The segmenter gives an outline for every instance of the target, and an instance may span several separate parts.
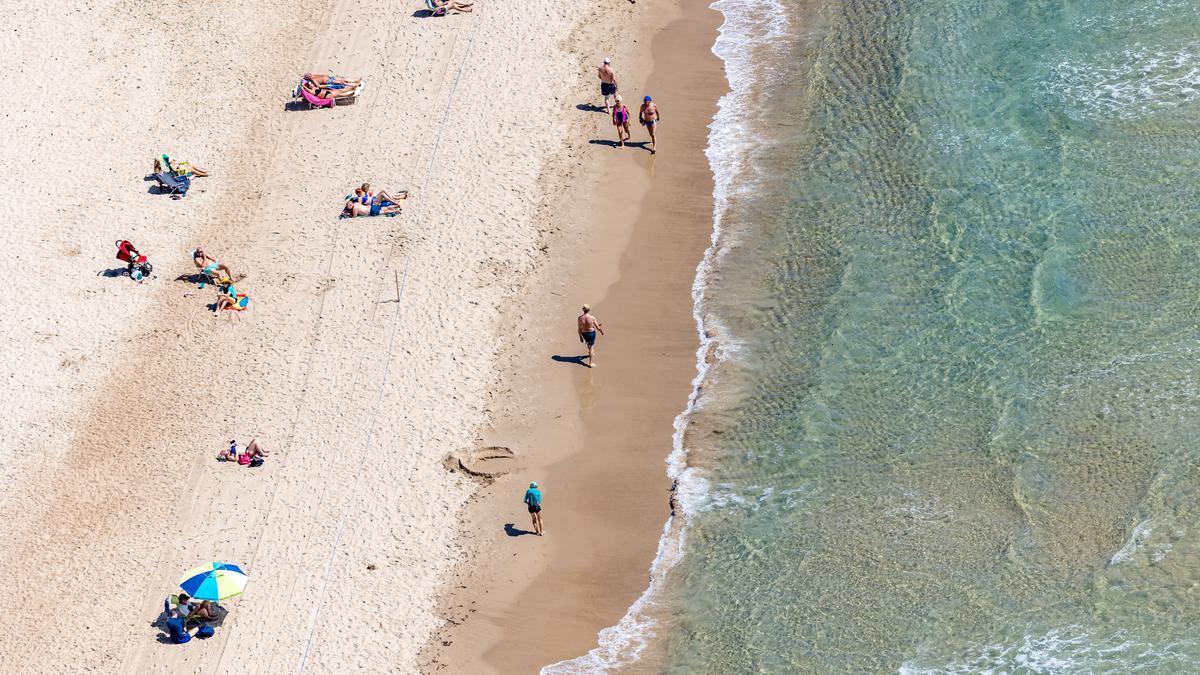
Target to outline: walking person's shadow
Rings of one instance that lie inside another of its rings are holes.
[[[507,523],[504,525],[505,533],[510,537],[516,537],[524,535],[531,535],[535,534],[534,532],[517,528],[514,523]]]
[[[572,356],[554,355],[551,357],[554,361],[562,363],[573,363],[583,367],[587,367],[585,361],[587,354],[579,356]]]

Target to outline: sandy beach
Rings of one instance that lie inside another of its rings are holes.
[[[533,271],[546,259],[538,211],[544,190],[567,187],[538,183],[571,127],[572,89],[595,54],[566,51],[578,22],[597,19],[588,3],[533,0],[517,7],[480,1],[474,14],[428,19],[418,3],[319,2],[167,4],[93,3],[62,14],[34,6],[13,16],[15,41],[0,59],[27,87],[5,119],[13,133],[0,157],[6,206],[6,316],[0,327],[5,352],[0,496],[0,569],[13,580],[0,623],[0,656],[11,670],[73,669],[126,671],[416,670],[418,653],[443,620],[434,612],[438,591],[464,555],[456,542],[460,509],[477,486],[441,465],[448,453],[472,445],[492,414],[504,307],[527,290]],[[237,561],[253,579],[215,638],[178,647],[162,644],[161,605],[184,569],[209,560]],[[301,112],[287,106],[298,74],[312,69],[367,79],[357,105]],[[238,287],[252,298],[247,313],[212,315],[215,291],[194,284],[189,251],[200,244],[245,277]],[[414,192],[399,218],[337,220],[342,196],[361,182]],[[154,194],[144,177],[161,151],[209,169],[183,201]],[[274,452],[264,468],[253,470],[216,463],[214,455],[234,438],[243,446],[254,436]],[[140,285],[121,275],[113,241],[130,238],[155,264],[155,276]]]
[[[510,473],[497,477],[472,499],[462,537],[471,562],[457,570],[453,592],[442,607],[450,623],[426,654],[427,669],[449,672],[532,672],[543,666],[595,652],[572,665],[586,672],[621,664],[643,648],[643,636],[615,633],[597,647],[597,632],[618,622],[646,587],[659,538],[670,511],[670,484],[664,462],[672,446],[673,420],[685,406],[695,371],[696,334],[691,302],[691,280],[711,233],[712,187],[704,148],[717,97],[726,90],[723,72],[709,48],[720,17],[702,2],[660,4],[641,15],[614,52],[621,55],[622,93],[634,112],[644,93],[652,94],[664,113],[658,156],[641,146],[647,135],[634,124],[634,146],[617,150],[612,126],[601,110],[583,131],[590,141],[582,151],[593,180],[579,183],[549,209],[563,226],[550,241],[552,259],[543,270],[543,281],[516,313],[514,334],[522,336],[505,354],[511,366],[500,382],[505,402],[480,444],[507,447],[518,453]],[[582,368],[577,356],[586,352],[573,335],[574,321],[581,303],[590,301],[608,333],[598,341],[597,369]],[[529,480],[539,481],[545,495],[546,538],[536,539],[519,499]]]

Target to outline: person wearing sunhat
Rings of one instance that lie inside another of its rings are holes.
[[[536,482],[531,482],[525,493],[523,501],[527,506],[531,517],[534,533],[538,536],[542,536],[544,531],[541,513],[542,507],[542,494]]]

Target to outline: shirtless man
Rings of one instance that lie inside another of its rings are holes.
[[[328,74],[310,73],[306,73],[301,76],[302,81],[307,79],[317,85],[333,89],[344,88],[353,88],[358,86],[362,82],[361,78],[357,79],[353,79],[335,76],[332,77]]]
[[[348,217],[352,217],[389,216],[401,213],[401,206],[396,204],[391,203],[387,206],[380,204],[363,204],[360,197],[356,197],[347,201],[344,205],[343,214]]]
[[[639,121],[642,126],[646,127],[649,133],[651,141],[651,154],[656,154],[656,132],[657,124],[662,120],[656,105],[652,101],[651,96],[645,96],[639,114]]]
[[[603,98],[606,113],[611,113],[611,108],[609,102],[609,97],[616,95],[618,91],[617,80],[617,75],[612,67],[610,58],[605,58],[602,65],[598,70],[598,76],[600,80],[600,90]]]
[[[582,305],[582,313],[577,320],[577,328],[580,341],[586,344],[588,348],[588,363],[587,365],[590,369],[595,367],[594,357],[595,351],[594,345],[598,333],[604,335],[601,322],[589,312],[592,310],[589,304]]]
[[[196,267],[201,270],[202,275],[208,278],[211,283],[216,283],[218,276],[217,271],[219,270],[223,272],[225,276],[232,280],[234,276],[232,272],[228,266],[219,262],[213,257],[205,252],[202,248],[198,247],[193,252],[193,261]]]

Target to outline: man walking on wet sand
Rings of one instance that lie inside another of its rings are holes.
[[[595,347],[594,347],[597,334],[604,335],[601,323],[591,313],[591,308],[589,304],[582,305],[582,313],[577,320],[577,328],[580,340],[588,346],[588,367],[593,369],[596,365],[594,361]]]
[[[618,91],[617,82],[617,75],[612,67],[610,58],[605,58],[602,65],[598,70],[598,76],[600,80],[600,89],[604,101],[605,113],[611,113],[609,97],[616,95]]]
[[[524,496],[523,502],[527,505],[531,517],[534,533],[538,536],[542,536],[544,532],[541,513],[542,496],[540,491],[536,482],[531,482]]]
[[[641,125],[646,127],[650,136],[651,144],[650,153],[656,154],[656,134],[657,126],[661,119],[657,106],[652,101],[651,96],[645,96],[639,114],[639,121]]]

